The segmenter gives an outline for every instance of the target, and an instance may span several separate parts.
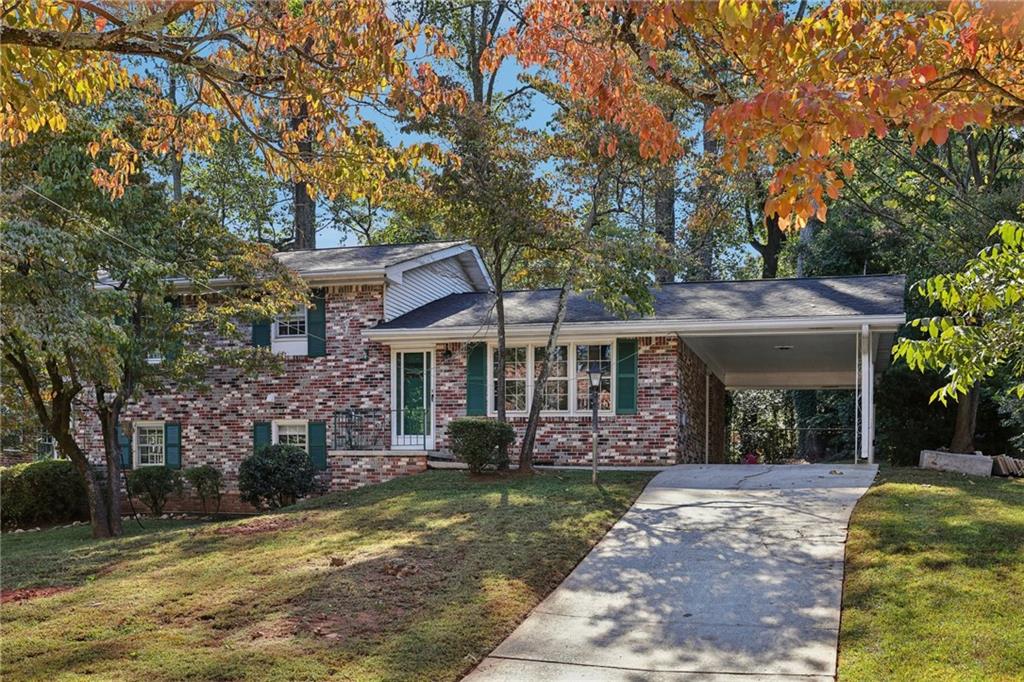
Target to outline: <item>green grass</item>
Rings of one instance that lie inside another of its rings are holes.
[[[62,585],[74,587],[61,593],[5,604],[1,609],[3,679],[67,680],[95,676],[103,679],[430,680],[456,679],[509,633],[534,605],[556,586],[638,495],[650,475],[638,473],[603,474],[600,489],[589,485],[589,472],[544,473],[528,478],[474,481],[461,472],[433,472],[355,491],[324,497],[273,515],[242,521],[199,524],[151,522],[146,530],[117,540],[92,541],[87,526],[2,537],[3,588]]]
[[[921,470],[883,468],[876,483],[857,505],[850,525],[840,639],[839,680],[1021,680],[1024,675],[1024,481],[976,478]]]

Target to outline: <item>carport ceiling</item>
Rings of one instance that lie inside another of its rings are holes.
[[[856,377],[856,334],[824,331],[807,333],[721,335],[707,336],[683,336],[684,340],[725,384],[727,388],[741,389],[746,388],[854,388]],[[887,365],[893,337],[891,333],[875,334],[876,346],[876,373]]]

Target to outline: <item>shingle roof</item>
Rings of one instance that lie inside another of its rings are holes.
[[[905,275],[873,275],[867,276],[680,283],[665,285],[654,290],[654,315],[645,318],[659,320],[732,320],[830,316],[873,315],[904,315]],[[489,293],[453,294],[380,325],[378,329],[443,329],[457,327],[479,327],[494,324],[493,295]],[[505,299],[506,321],[508,325],[550,323],[556,311],[558,289],[507,292]],[[566,324],[616,321],[621,320],[585,294],[571,294],[565,320]]]
[[[308,276],[336,272],[344,270],[379,270],[465,243],[461,241],[445,241],[424,243],[344,247],[280,252],[274,256],[284,265],[301,276]]]

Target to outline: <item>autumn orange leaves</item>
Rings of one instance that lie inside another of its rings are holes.
[[[873,0],[834,0],[826,4],[731,0],[714,2],[602,0],[534,0],[481,60],[491,70],[509,56],[552,77],[592,113],[637,140],[640,155],[667,163],[681,154],[680,133],[652,92],[669,87],[687,102],[715,107],[708,125],[722,140],[721,164],[728,171],[756,165],[774,172],[766,212],[779,215],[781,224],[797,228],[813,215],[822,220],[853,170],[843,157],[855,139],[904,132],[915,146],[945,143],[950,130],[1024,120],[1024,4],[972,0],[910,4],[903,11]],[[385,141],[365,112],[377,108],[415,118],[466,102],[465,92],[446,85],[413,45],[426,43],[425,53],[448,58],[455,52],[435,28],[393,19],[384,0],[313,0],[233,6],[188,2],[146,5],[132,13],[119,4],[40,1],[13,5],[3,16],[3,141],[16,145],[41,128],[63,129],[70,106],[97,102],[132,83],[122,59],[134,57],[164,63],[182,79],[190,97],[177,105],[151,84],[145,85],[149,118],[141,145],[158,153],[203,153],[226,125],[249,137],[275,175],[307,180],[315,190],[354,195],[374,192],[392,169],[441,155],[432,144],[398,147]],[[113,131],[97,148],[111,151],[96,179],[115,194],[135,168],[132,154]],[[606,133],[600,149],[611,157],[622,148],[617,134]],[[315,145],[316,154],[302,153],[304,143]]]
[[[499,48],[527,63],[547,66],[580,97],[589,101],[593,112],[639,137],[641,154],[666,160],[679,152],[676,132],[641,85],[649,81],[667,84],[692,100],[716,104],[708,126],[723,138],[721,162],[727,171],[765,163],[775,171],[765,212],[778,214],[785,227],[800,227],[809,217],[825,218],[829,199],[836,199],[853,169],[842,157],[855,139],[904,130],[916,147],[927,143],[944,144],[950,131],[1024,118],[1024,4],[983,2],[920,3],[900,12],[874,1],[835,0],[800,16],[786,15],[780,3],[749,0],[709,2],[577,2],[573,0],[539,0],[528,7],[526,28],[499,41]],[[661,56],[670,50],[687,54],[691,73],[669,67]],[[614,155],[617,144],[609,139],[603,150]],[[695,62],[700,78],[691,74]]]

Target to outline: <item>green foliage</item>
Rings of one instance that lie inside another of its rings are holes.
[[[200,499],[204,512],[209,511],[208,506],[211,502],[215,504],[213,511],[219,511],[221,500],[223,477],[222,473],[212,465],[207,464],[190,468],[184,470],[184,477]]]
[[[314,490],[315,476],[316,472],[311,458],[305,450],[296,446],[279,444],[262,447],[254,454],[242,461],[239,471],[239,487],[242,500],[259,509],[275,509],[293,504],[299,498],[309,494]]]
[[[183,489],[181,474],[176,470],[161,466],[146,466],[134,470],[128,473],[128,489],[131,494],[136,496],[150,509],[151,513],[158,516],[162,513],[168,497],[172,494],[180,494]]]
[[[507,463],[506,449],[515,441],[515,433],[510,424],[481,417],[464,417],[452,420],[448,426],[452,450],[456,457],[467,464],[470,471],[477,473],[485,470],[501,468]]]
[[[903,338],[895,345],[894,355],[905,360],[911,368],[920,371],[935,369],[944,371],[947,382],[932,393],[931,398],[945,404],[950,397],[955,400],[981,381],[992,376],[1002,367],[1006,367],[1013,378],[1010,390],[1019,398],[1024,397],[1024,224],[1005,220],[990,232],[999,242],[984,249],[959,272],[931,277],[918,285],[917,292],[931,304],[941,306],[945,314],[915,319],[910,324],[925,335],[923,339]]]
[[[1024,576],[1024,481],[976,477],[910,468],[882,467],[874,484],[859,501],[850,523],[839,639],[839,667],[841,680],[1018,680],[1024,667],[1024,620],[1020,616],[1020,589]]]
[[[47,460],[13,466],[0,469],[0,504],[3,528],[25,527],[40,524],[66,523],[72,521],[89,519],[89,508],[85,483],[71,461],[63,460]]]

